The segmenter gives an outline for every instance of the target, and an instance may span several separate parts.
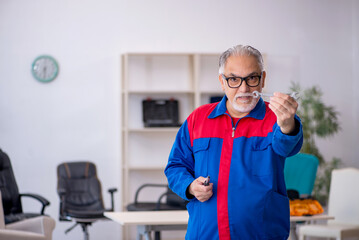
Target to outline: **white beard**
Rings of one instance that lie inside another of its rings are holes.
[[[233,100],[233,102],[230,100],[229,99],[231,106],[232,104],[233,109],[241,113],[248,113],[254,109],[259,99],[260,98],[254,98],[252,97],[249,103],[248,103],[244,106],[239,105],[237,102],[237,98],[241,96],[252,96],[252,94],[242,93],[238,93],[240,94],[236,94]]]

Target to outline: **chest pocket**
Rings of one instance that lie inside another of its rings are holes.
[[[271,175],[273,172],[273,161],[272,163],[273,155],[271,139],[272,138],[265,137],[267,138],[259,138],[254,141],[252,145],[252,154],[250,166],[251,166],[251,171],[252,175],[257,176],[264,176]]]
[[[271,141],[270,141],[271,139],[267,137],[265,138],[257,138],[252,145],[252,150],[255,151],[262,151],[267,149],[269,149],[267,148],[271,146]]]
[[[209,155],[209,148],[211,139],[209,138],[198,138],[200,139],[195,139],[193,143],[193,149],[195,164],[195,176],[196,178],[200,176],[207,176],[208,174],[208,161],[210,156]]]

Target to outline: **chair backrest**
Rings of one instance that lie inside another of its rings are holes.
[[[304,194],[311,195],[316,177],[317,171],[318,166],[319,162],[317,157],[313,155],[303,153],[299,153],[295,155],[286,159],[285,162],[284,173],[285,181],[287,189],[292,189],[298,191],[300,195]]]
[[[8,155],[0,149],[0,190],[2,193],[2,200],[4,212],[5,216],[11,213],[20,213],[22,212],[22,208],[18,188],[12,168],[10,160]]]
[[[353,168],[346,168],[342,169],[332,170],[328,207],[328,214],[335,217],[335,219],[328,221],[328,224],[350,224],[359,225],[359,191],[358,187],[359,181],[359,169]]]
[[[102,196],[101,183],[97,177],[96,168],[95,164],[88,162],[82,161],[84,162],[69,162],[60,164],[57,169],[58,180],[58,184],[57,189],[61,198],[61,191],[65,191],[64,203],[65,209],[60,210],[60,214],[65,214],[68,210],[79,211],[104,211],[104,206]],[[64,200],[60,198],[60,201]]]

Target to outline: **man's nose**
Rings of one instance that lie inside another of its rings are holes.
[[[243,82],[242,80],[242,83],[238,89],[237,92],[249,92],[249,87],[244,80]]]

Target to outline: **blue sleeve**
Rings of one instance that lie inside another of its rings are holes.
[[[185,200],[189,200],[186,195],[186,191],[189,185],[195,180],[194,175],[194,164],[193,149],[191,146],[191,142],[188,127],[187,121],[185,121],[177,134],[176,138],[169,156],[168,163],[164,171],[168,181],[169,186],[172,190],[174,192]]]
[[[277,124],[277,123],[273,126],[274,130],[272,146],[274,151],[279,155],[285,157],[289,157],[294,155],[298,153],[300,150],[302,146],[303,142],[303,133],[302,126],[300,118],[296,115],[295,118],[296,124],[299,124],[299,128],[297,133],[294,135],[287,135],[283,133],[282,132]]]

